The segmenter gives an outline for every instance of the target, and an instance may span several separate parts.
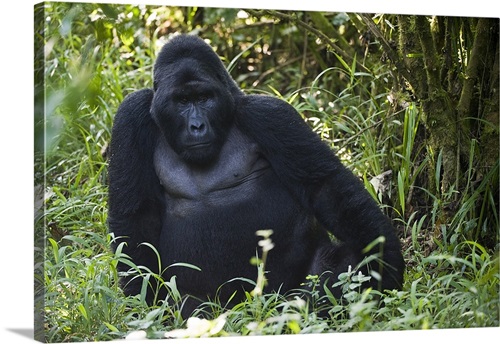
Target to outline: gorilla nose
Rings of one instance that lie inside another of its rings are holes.
[[[190,134],[197,136],[201,136],[205,134],[207,130],[206,131],[206,127],[205,123],[201,122],[191,122],[189,128]]]

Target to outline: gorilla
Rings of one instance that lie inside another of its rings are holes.
[[[117,238],[113,248],[121,247],[137,266],[145,267],[167,280],[175,276],[179,291],[197,301],[186,303],[185,315],[201,302],[217,297],[226,301],[235,293],[242,296],[254,287],[244,279],[256,280],[257,270],[249,261],[258,251],[257,230],[272,229],[274,248],[268,253],[266,265],[267,291],[286,292],[300,287],[308,275],[321,275],[323,283],[329,279],[329,287],[338,280],[338,276],[371,255],[376,257],[363,267],[365,274],[376,271],[366,286],[381,290],[402,288],[404,264],[399,241],[389,219],[383,214],[357,177],[344,166],[328,146],[311,129],[291,105],[274,97],[244,94],[228,73],[217,54],[200,38],[190,35],[177,35],[165,44],[155,62],[153,89],[142,89],[127,96],[120,106],[114,120],[110,145],[109,176],[109,230]],[[122,278],[125,295],[134,295],[141,292],[142,280],[129,275]],[[191,269],[174,263],[188,263],[200,269]],[[125,273],[130,267],[123,263],[117,268]],[[332,289],[335,296],[341,297],[340,291]],[[148,293],[149,302],[153,301],[151,289]]]

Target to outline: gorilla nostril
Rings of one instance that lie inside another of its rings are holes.
[[[200,131],[204,130],[205,126],[202,122],[201,124],[192,124],[191,126],[191,130],[196,131]]]
[[[190,124],[190,133],[196,135],[201,135],[205,133],[206,131],[206,125],[203,123],[199,123],[193,124],[194,123]]]

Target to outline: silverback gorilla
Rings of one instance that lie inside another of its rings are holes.
[[[357,264],[367,255],[378,254],[365,268],[379,273],[366,285],[380,290],[400,288],[403,280],[404,263],[398,239],[391,224],[358,180],[308,126],[292,106],[276,98],[259,95],[245,95],[231,78],[216,53],[199,37],[179,34],[164,45],[154,65],[154,88],[134,92],[123,101],[115,117],[110,148],[109,175],[109,228],[117,239],[114,245],[124,242],[123,251],[139,266],[144,266],[168,279],[176,274],[177,287],[184,294],[193,296],[201,302],[214,296],[219,287],[227,282],[217,295],[227,300],[234,292],[254,288],[242,278],[256,280],[257,268],[249,263],[258,248],[256,230],[272,229],[273,250],[269,252],[266,266],[267,290],[284,292],[300,287],[308,274],[330,276],[330,287],[337,279],[338,274]],[[134,295],[141,292],[142,279],[122,278],[126,295]],[[199,267],[201,271],[184,267],[173,267],[159,272],[158,257],[150,247],[141,243],[151,243],[159,253],[162,269],[175,263],[187,263]],[[366,252],[365,248],[380,236],[386,238]],[[129,270],[125,264],[119,264],[120,271]],[[199,303],[194,302],[187,308],[194,309]],[[336,240],[332,241],[327,232],[332,233]],[[340,290],[334,290],[334,295],[339,296]]]

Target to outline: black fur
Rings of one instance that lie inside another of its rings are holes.
[[[373,260],[370,268],[382,273],[382,282],[372,278],[370,285],[380,290],[401,288],[404,268],[399,242],[390,221],[382,213],[360,182],[306,124],[292,106],[276,98],[244,94],[235,84],[212,49],[199,38],[184,35],[175,37],[164,46],[155,65],[153,90],[142,90],[129,95],[120,106],[113,127],[109,168],[109,228],[119,239],[116,244],[125,241],[124,251],[137,264],[158,272],[157,258],[151,249],[140,243],[147,242],[155,246],[160,254],[163,268],[179,262],[197,265],[202,271],[171,267],[163,274],[167,280],[175,273],[179,289],[203,300],[214,295],[220,285],[234,278],[241,277],[256,280],[256,268],[249,263],[258,246],[255,231],[269,228],[275,230],[272,238],[275,246],[269,254],[266,268],[268,280],[267,290],[284,291],[299,287],[307,275],[331,271],[332,284],[338,274],[357,264],[367,255],[382,252],[383,267]],[[219,297],[227,299],[235,290],[250,289],[250,285],[237,280],[222,287]],[[124,278],[126,294],[139,294],[142,280]],[[385,243],[363,254],[363,249],[380,236],[385,237]],[[331,233],[340,241],[332,244],[327,232]],[[127,270],[126,266],[120,265],[119,270]]]

